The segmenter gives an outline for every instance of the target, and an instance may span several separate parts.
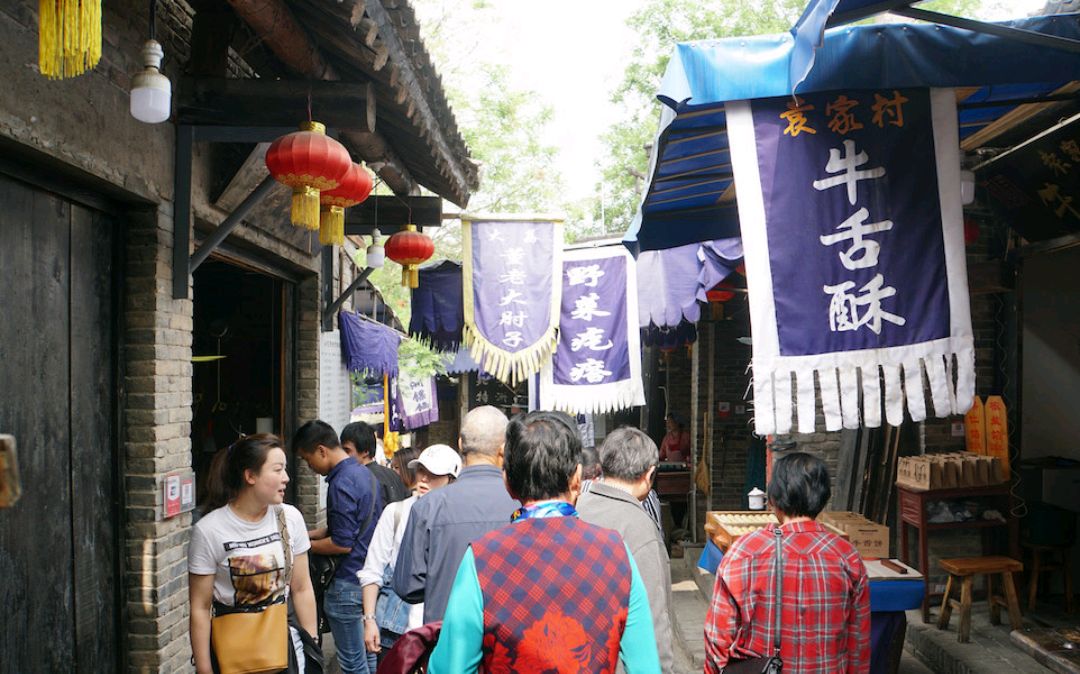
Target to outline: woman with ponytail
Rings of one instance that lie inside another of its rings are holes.
[[[289,478],[286,469],[286,457],[281,440],[272,434],[258,434],[244,437],[214,457],[208,482],[210,494],[205,514],[193,528],[189,551],[190,636],[194,663],[198,674],[218,672],[218,655],[211,646],[212,617],[240,613],[260,612],[291,599],[296,617],[290,618],[288,633],[281,636],[291,644],[288,671],[305,672],[304,642],[300,630],[314,636],[316,629],[316,612],[314,594],[308,571],[307,552],[310,547],[305,521],[297,509],[283,502]],[[261,644],[250,644],[252,652],[262,648]]]

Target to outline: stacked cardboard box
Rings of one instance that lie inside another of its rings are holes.
[[[923,455],[910,457],[901,457],[898,464],[897,483],[910,489],[921,490],[930,490],[986,486],[999,484],[1006,480],[1000,458],[968,452],[955,452]]]
[[[818,517],[819,521],[844,535],[856,548],[863,558],[888,558],[890,549],[889,528],[871,521],[857,513],[842,511],[822,512]]]

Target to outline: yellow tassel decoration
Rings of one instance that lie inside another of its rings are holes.
[[[293,225],[310,230],[320,230],[320,191],[312,186],[302,186],[293,190],[291,206],[291,221]]]
[[[63,79],[77,76],[96,66],[100,59],[102,48],[102,29],[101,0],[39,0],[39,68],[42,74],[51,79]]]
[[[337,206],[324,206],[320,215],[319,238],[320,244],[327,245],[335,245],[340,246],[344,245],[344,208]]]

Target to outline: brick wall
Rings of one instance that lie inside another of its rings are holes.
[[[190,468],[192,301],[171,299],[172,211],[168,203],[153,211],[136,213],[130,218],[127,235],[124,299],[124,416],[123,446],[126,457],[126,599],[129,628],[128,642],[130,670],[137,672],[181,671],[187,668],[190,652],[186,639],[188,620],[186,550],[190,524],[189,513],[169,520],[161,520],[162,493],[161,477],[168,472]]]

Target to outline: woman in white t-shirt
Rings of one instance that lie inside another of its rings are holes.
[[[256,434],[241,439],[215,457],[211,467],[207,513],[193,527],[189,551],[190,638],[197,674],[211,674],[214,670],[211,655],[211,619],[213,614],[229,607],[269,605],[291,597],[299,626],[312,636],[316,629],[316,606],[308,569],[307,554],[310,544],[304,519],[295,507],[282,503],[289,480],[283,443],[272,434]],[[285,543],[282,539],[278,516],[280,510],[284,511],[288,537],[292,552],[291,578],[286,578]],[[298,671],[304,672],[303,647],[299,632],[291,625],[289,635],[297,655]]]
[[[445,444],[436,444],[430,446],[407,464],[408,469],[415,472],[414,495],[402,501],[388,505],[383,511],[374,531],[363,569],[357,573],[363,591],[365,647],[371,653],[379,653],[385,648],[389,648],[400,635],[423,624],[424,603],[399,605],[398,610],[406,610],[408,615],[386,615],[384,620],[395,625],[379,624],[376,618],[376,610],[380,592],[394,568],[411,508],[417,499],[430,491],[445,486],[457,478],[461,468],[461,458],[457,451]]]

